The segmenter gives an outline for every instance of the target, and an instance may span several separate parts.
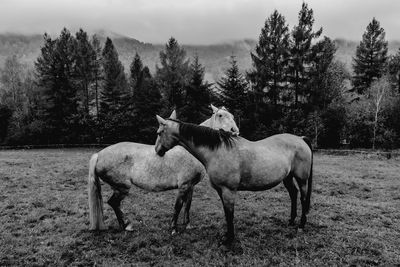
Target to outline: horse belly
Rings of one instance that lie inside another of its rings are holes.
[[[175,174],[169,167],[166,163],[163,158],[157,157],[159,158],[149,159],[133,166],[131,172],[131,183],[147,191],[159,192],[178,188],[177,179]]]
[[[290,167],[288,163],[287,165],[284,160],[277,159],[273,160],[255,160],[247,164],[247,167],[242,167],[240,184],[238,190],[249,191],[255,191],[266,190],[274,187],[287,177],[290,171]]]

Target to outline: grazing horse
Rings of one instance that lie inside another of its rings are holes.
[[[129,231],[133,230],[132,224],[126,220],[123,213],[120,208],[120,203],[127,195],[132,185],[134,185],[145,190],[155,192],[164,191],[172,189],[178,189],[179,191],[176,199],[175,210],[171,223],[173,234],[177,231],[177,220],[183,204],[185,201],[184,224],[188,228],[189,220],[189,212],[192,198],[193,188],[206,174],[205,170],[202,164],[183,148],[179,146],[169,152],[165,157],[159,157],[154,151],[154,146],[144,144],[129,142],[122,142],[107,147],[97,153],[93,154],[90,160],[88,183],[89,193],[90,230],[101,230],[106,229],[103,218],[103,206],[100,182],[99,178],[110,185],[114,191],[108,202],[115,212],[118,221],[121,228]],[[219,129],[224,129],[237,134],[238,130],[232,114],[223,108],[219,109],[211,105],[213,112],[212,117],[202,124]],[[173,112],[170,118],[176,118],[175,112]]]
[[[257,191],[270,189],[283,181],[291,199],[291,215],[289,223],[293,226],[297,213],[297,189],[294,182],[295,178],[300,190],[301,196],[302,212],[300,224],[300,228],[303,228],[306,222],[306,215],[309,211],[312,181],[312,167],[313,159],[312,150],[308,139],[289,134],[279,134],[254,142],[239,137],[235,137],[229,132],[215,130],[197,125],[185,123],[172,119],[164,119],[156,115],[159,123],[158,135],[155,147],[157,154],[162,156],[170,149],[179,144],[184,147],[204,165],[208,174],[211,184],[218,193],[222,201],[227,224],[227,231],[223,244],[230,244],[234,239],[234,227],[233,222],[236,191]]]

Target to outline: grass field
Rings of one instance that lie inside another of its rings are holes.
[[[389,266],[400,265],[400,162],[398,158],[388,160],[382,158],[362,156],[335,156],[316,153],[314,161],[314,172],[312,206],[305,229],[302,233],[286,225],[289,218],[290,201],[288,194],[282,184],[271,190],[260,192],[239,192],[236,203],[235,223],[238,240],[232,250],[226,251],[217,244],[225,228],[222,207],[216,193],[205,179],[195,188],[191,213],[193,229],[184,231],[175,236],[170,236],[169,225],[176,192],[150,193],[134,188],[123,204],[123,209],[136,226],[133,232],[120,232],[112,208],[105,204],[106,223],[110,229],[100,233],[88,231],[87,178],[87,162],[94,149],[74,149],[48,150],[20,150],[0,151],[0,266],[15,265],[27,266],[38,265],[72,265],[77,266],[100,265],[110,266],[131,265],[181,266],[224,265],[258,266],[263,265],[293,265],[304,266],[341,265],[364,266],[372,265]],[[103,185],[103,199],[107,199],[111,192],[108,185]]]

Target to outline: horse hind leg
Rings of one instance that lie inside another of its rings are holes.
[[[296,180],[300,190],[300,197],[302,209],[302,213],[300,223],[299,228],[304,228],[307,220],[306,215],[308,213],[308,209],[307,198],[308,187],[307,186],[307,180],[301,179],[296,177]]]
[[[294,183],[293,175],[290,175],[284,179],[283,182],[284,185],[287,190],[288,190],[291,201],[291,212],[290,216],[289,225],[292,226],[295,224],[295,219],[297,216],[297,199],[298,191]]]
[[[119,225],[122,230],[126,230],[131,231],[133,230],[131,225],[129,221],[125,220],[125,216],[120,207],[121,205],[122,200],[127,196],[128,192],[129,191],[118,190],[114,190],[113,194],[109,199],[107,203],[112,207],[116,215]]]

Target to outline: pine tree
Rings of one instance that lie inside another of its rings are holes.
[[[189,79],[189,61],[186,57],[186,52],[173,37],[171,37],[165,47],[165,50],[160,52],[160,60],[161,66],[156,65],[156,73],[155,77],[160,90],[166,104],[166,110],[178,109],[183,106],[185,97],[184,93],[185,91],[185,87],[188,83]]]
[[[210,97],[211,92],[210,88],[210,84],[204,81],[204,67],[200,63],[197,54],[190,66],[190,80],[188,84],[185,88],[186,94],[184,107],[180,110],[179,114],[179,118],[184,121],[199,124],[207,118],[207,114],[209,113]]]
[[[248,74],[250,80],[254,86],[255,91],[258,93],[258,97],[261,102],[264,97],[264,91],[268,101],[276,105],[280,101],[286,87],[288,62],[289,58],[289,31],[284,17],[275,10],[265,22],[264,28],[262,28],[258,43],[255,49],[255,52],[251,54],[252,61],[254,69]]]
[[[224,106],[234,115],[240,129],[242,120],[245,116],[246,112],[246,107],[248,103],[248,93],[247,95],[248,88],[248,84],[243,75],[239,70],[235,56],[232,55],[230,59],[230,67],[226,70],[224,76],[217,83],[219,87],[223,102]]]
[[[132,130],[132,137],[135,142],[139,142],[143,143],[154,144],[156,137],[157,124],[155,121],[154,114],[161,112],[161,95],[159,90],[154,79],[151,77],[150,72],[147,66],[144,66],[140,72],[139,77],[141,81],[135,89],[134,93],[133,102],[133,109],[132,120],[134,123]]]
[[[322,34],[322,28],[315,32],[313,30],[314,19],[313,14],[313,10],[308,8],[307,4],[304,2],[298,16],[299,21],[297,26],[295,26],[291,33],[292,37],[290,68],[290,76],[289,78],[294,96],[294,103],[297,108],[299,102],[306,102],[311,93],[309,81],[311,80],[312,71],[311,67],[313,58],[312,51],[312,42]]]
[[[390,57],[389,62],[389,74],[391,75],[391,79],[394,86],[395,87],[397,88],[398,93],[400,93],[400,48],[399,48],[396,54]]]
[[[123,106],[127,90],[127,82],[122,63],[119,61],[118,54],[110,38],[107,38],[102,54],[103,61],[102,62],[102,66],[104,70],[104,76],[103,85],[100,96],[100,111],[102,115],[112,114],[118,112]]]
[[[89,40],[86,32],[81,29],[76,33],[76,41],[75,54],[76,66],[75,64],[76,71],[75,78],[78,89],[78,93],[81,99],[81,105],[83,108],[85,117],[89,117],[90,92],[90,86],[94,79],[94,67],[96,56],[96,52],[93,47]]]
[[[75,40],[68,30],[64,28],[58,38],[53,41],[46,33],[44,36],[44,45],[41,49],[41,53],[35,64],[36,69],[38,76],[38,84],[41,89],[42,99],[42,118],[46,125],[47,129],[47,142],[64,142],[75,141],[78,126],[77,121],[78,106],[76,94],[76,90],[73,79],[75,62],[74,51]]]
[[[285,18],[275,10],[266,20],[264,26],[261,31],[260,37],[254,53],[251,54],[253,70],[248,73],[248,78],[251,85],[251,90],[248,97],[254,102],[254,109],[246,112],[253,117],[250,121],[254,122],[248,126],[250,127],[257,125],[250,136],[255,139],[261,138],[279,131],[275,121],[281,117],[282,107],[288,100],[288,92],[287,87],[290,53],[290,36],[287,24]]]
[[[102,65],[104,72],[104,77],[100,95],[100,116],[102,129],[102,141],[107,142],[112,142],[121,141],[122,136],[125,131],[126,127],[123,123],[126,118],[127,109],[126,109],[129,103],[127,97],[128,91],[128,87],[123,65],[119,60],[117,52],[110,38],[107,38],[102,54]]]
[[[143,64],[141,59],[138,53],[136,52],[135,56],[130,66],[130,71],[129,84],[131,92],[132,97],[134,94],[135,89],[140,86],[141,79],[140,81],[140,79],[143,74]]]
[[[310,85],[311,89],[309,102],[310,106],[314,109],[317,107],[322,108],[326,108],[328,104],[332,101],[332,92],[328,91],[334,89],[329,87],[332,83],[330,74],[332,73],[328,71],[330,66],[333,61],[335,52],[336,52],[336,47],[333,41],[329,37],[324,37],[324,39],[316,43],[312,48],[312,57],[310,73]]]
[[[0,104],[0,143],[4,143],[3,142],[7,136],[9,127],[10,120],[12,115],[12,111],[10,107],[4,104]]]
[[[92,38],[91,42],[94,52],[95,52],[93,62],[93,81],[94,79],[92,86],[93,88],[95,109],[96,113],[95,112],[97,119],[98,117],[100,108],[99,103],[100,94],[99,91],[100,85],[103,78],[102,59],[102,50],[99,39],[98,39],[96,35],[93,35]]]
[[[124,126],[129,134],[126,138],[128,140],[132,140],[136,142],[147,143],[154,143],[155,138],[156,126],[154,123],[154,114],[159,112],[161,107],[161,97],[159,90],[154,81],[147,66],[144,66],[142,60],[137,52],[130,66],[130,74],[129,81],[131,93],[128,113]]]
[[[385,71],[385,67],[387,60],[388,43],[385,39],[385,32],[378,21],[374,18],[367,27],[365,32],[363,35],[359,45],[357,46],[356,55],[353,59],[353,67],[354,71],[353,82],[354,88],[358,93],[363,94],[373,81],[379,79]]]

